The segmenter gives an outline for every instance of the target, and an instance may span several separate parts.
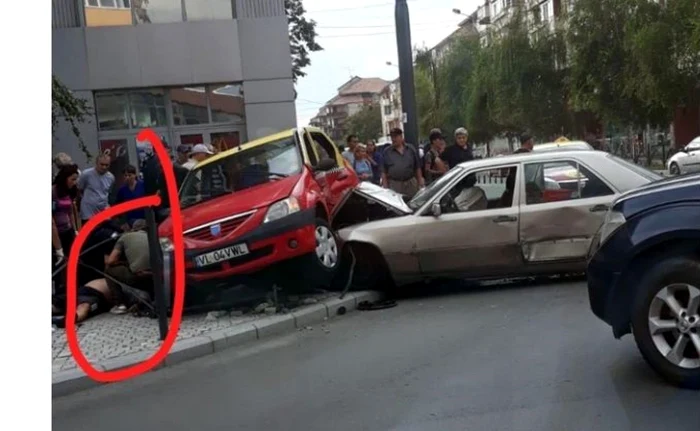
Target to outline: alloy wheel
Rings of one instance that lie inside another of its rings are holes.
[[[679,167],[676,163],[672,163],[670,167],[669,172],[670,174],[676,176],[676,175],[680,175],[680,171]]]
[[[328,227],[324,226],[317,226],[315,231],[316,241],[316,255],[320,263],[326,268],[331,269],[335,267],[338,261],[338,249],[335,237]]]
[[[666,286],[660,290],[653,298],[649,307],[648,318],[648,325],[652,340],[657,350],[671,363],[681,368],[688,369],[700,369],[700,288],[689,284],[677,283]]]

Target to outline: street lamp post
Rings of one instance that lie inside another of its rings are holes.
[[[410,29],[410,20],[408,8],[406,0],[396,0],[395,7],[395,15],[397,46],[399,65],[400,83],[402,108],[405,115],[404,128],[404,135],[406,142],[416,145],[417,149],[418,141],[418,124],[414,86],[413,65],[413,56]]]

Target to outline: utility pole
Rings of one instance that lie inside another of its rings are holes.
[[[402,108],[405,118],[402,119],[404,123],[404,135],[406,142],[418,146],[418,123],[414,85],[413,66],[413,57],[410,28],[410,20],[408,8],[406,0],[396,0],[395,7],[395,15],[397,46],[399,65],[401,96]]]

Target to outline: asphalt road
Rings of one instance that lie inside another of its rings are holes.
[[[696,431],[700,429],[700,394],[670,387],[656,377],[642,360],[631,338],[615,341],[609,329],[589,312],[584,282],[465,290],[404,299],[394,309],[353,313],[322,328],[316,327],[277,339],[226,352],[142,376],[138,380],[98,388],[53,401],[53,430],[78,430],[324,430],[559,430],[653,430]]]

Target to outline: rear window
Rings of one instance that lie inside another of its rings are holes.
[[[662,179],[664,177],[644,167],[630,162],[613,155],[609,153],[608,157],[612,160],[619,164],[636,173],[646,179],[653,181],[657,181]]]

